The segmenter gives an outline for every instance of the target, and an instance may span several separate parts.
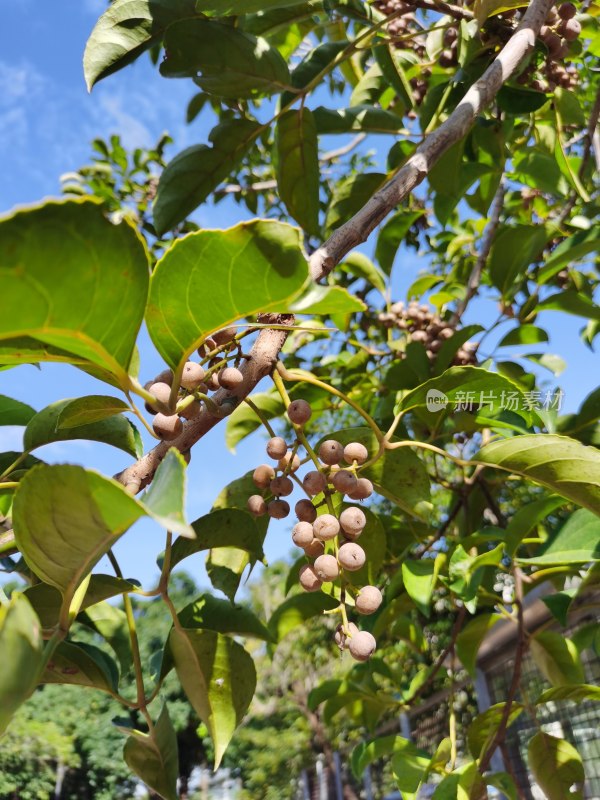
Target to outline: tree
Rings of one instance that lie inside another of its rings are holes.
[[[101,691],[124,707],[125,762],[158,796],[173,800],[180,771],[175,728],[165,701],[174,675],[209,733],[218,766],[257,689],[256,642],[273,651],[309,619],[334,616],[336,644],[358,663],[342,662],[349,674],[320,683],[309,705],[330,720],[344,708],[375,740],[359,743],[350,758],[356,775],[377,757],[386,757],[404,797],[437,773],[441,795],[484,796],[489,782],[514,793],[511,776],[490,773],[492,758],[515,716],[561,698],[597,698],[597,688],[584,683],[580,654],[593,639],[527,629],[523,615],[528,593],[549,577],[558,593],[553,615],[564,628],[569,608],[588,601],[597,571],[600,466],[597,388],[571,414],[560,414],[561,388],[540,374],[560,371],[561,359],[538,351],[549,335],[538,318],[545,311],[583,318],[582,345],[592,347],[598,330],[594,167],[600,99],[592,70],[599,39],[593,15],[584,7],[533,0],[525,10],[492,3],[391,2],[145,1],[114,0],[92,31],[83,63],[89,88],[150,49],[165,77],[192,79],[200,90],[186,113],[213,118],[209,142],[189,148],[168,162],[156,184],[149,172],[163,164],[163,145],[129,165],[116,140],[95,147],[109,171],[83,174],[82,196],[18,211],[2,219],[4,312],[0,321],[0,362],[6,367],[56,360],[74,365],[121,393],[63,400],[42,410],[2,397],[0,420],[25,427],[23,452],[1,455],[2,555],[31,584],[1,605],[0,640],[8,656],[0,678],[0,728],[41,683],[76,684]],[[438,681],[455,687],[457,659],[472,674],[481,642],[502,615],[515,624],[514,675],[503,703],[476,718],[466,739],[455,713],[436,752],[425,753],[401,736],[377,734],[400,710],[416,706]],[[266,464],[228,484],[208,514],[189,525],[183,511],[186,462],[201,451],[203,434],[224,421],[230,447],[263,426],[268,435]],[[243,575],[261,560],[268,523],[290,515],[288,499],[296,487],[304,491],[292,537],[304,552],[287,583],[287,600],[256,613],[235,600]],[[167,531],[158,586],[142,588],[123,577],[111,547],[143,515],[154,519]],[[541,731],[531,741],[529,768],[548,796],[565,796],[584,778],[581,758],[571,744]],[[80,466],[44,464],[32,453],[45,442],[78,438],[107,442],[135,459],[113,480]],[[229,195],[262,217],[224,230],[196,230],[188,218],[200,204]],[[177,609],[170,573],[185,557],[207,550],[207,570],[214,590]],[[173,624],[151,657],[140,646],[134,604],[139,593],[166,605]],[[393,302],[391,275],[401,246],[420,253],[427,268],[407,291],[406,302]],[[147,383],[135,346],[143,318],[167,369]],[[530,650],[554,688],[519,702],[521,664]],[[393,136],[385,159],[366,150],[373,134]],[[78,636],[83,621],[107,642],[113,653]],[[144,454],[133,419],[160,442]],[[347,136],[342,147],[324,152],[321,136]],[[444,620],[443,646],[430,620],[433,605]],[[94,571],[102,555],[109,554],[115,576]],[[493,321],[478,297],[492,299],[499,311]],[[369,253],[354,250],[380,226]],[[121,595],[123,611],[106,601]],[[85,182],[104,202],[86,196]]]

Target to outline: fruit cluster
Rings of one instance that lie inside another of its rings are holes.
[[[520,84],[526,84],[537,91],[546,92],[554,91],[559,86],[567,89],[576,87],[578,83],[578,74],[576,66],[571,64],[566,66],[562,63],[569,53],[569,43],[577,39],[581,32],[581,25],[575,17],[577,9],[573,3],[567,2],[557,7],[553,5],[549,11],[545,22],[540,31],[539,37],[547,49],[547,55],[542,65],[537,67],[535,63],[530,63],[517,80]]]
[[[442,320],[428,305],[421,305],[413,301],[406,306],[401,302],[394,303],[388,311],[380,313],[377,320],[387,328],[394,327],[405,332],[409,342],[420,342],[425,347],[429,360],[434,362],[445,341],[452,338],[456,332],[456,326],[451,322]],[[473,365],[477,364],[476,353],[477,347],[475,343],[467,342],[460,347],[455,354],[453,364],[457,366]]]
[[[189,361],[184,365],[179,381],[177,393],[172,392],[174,373],[169,369],[163,371],[144,387],[153,397],[155,401],[147,401],[145,406],[148,413],[155,414],[152,421],[152,427],[155,433],[160,439],[168,441],[176,439],[183,431],[182,418],[190,420],[199,415],[203,407],[220,416],[228,416],[236,406],[231,397],[224,397],[217,405],[207,394],[222,388],[231,391],[238,389],[243,383],[243,375],[237,365],[243,356],[236,341],[236,328],[226,328],[216,332],[206,340],[198,350],[201,362]],[[236,366],[229,366],[228,361],[233,350]]]
[[[255,516],[268,515],[279,520],[290,514],[290,504],[284,499],[292,494],[295,482],[301,486],[308,497],[298,501],[295,506],[297,521],[292,530],[292,542],[303,550],[309,561],[299,569],[299,583],[306,592],[319,591],[324,583],[340,582],[344,622],[337,629],[334,639],[341,649],[348,649],[355,660],[366,661],[373,654],[376,645],[374,637],[366,631],[359,631],[356,625],[346,622],[345,611],[346,592],[355,594],[354,606],[359,614],[373,614],[382,602],[382,594],[376,586],[367,586],[357,589],[350,584],[349,575],[361,569],[366,562],[366,552],[356,541],[361,535],[368,520],[360,506],[351,505],[336,513],[332,500],[333,495],[339,494],[355,501],[366,500],[373,492],[372,482],[359,474],[359,469],[368,460],[368,452],[362,443],[352,442],[344,446],[334,439],[323,441],[318,450],[318,458],[308,444],[309,460],[313,460],[315,468],[307,472],[301,480],[296,473],[302,464],[297,452],[301,442],[299,438],[291,448],[282,437],[274,436],[267,442],[266,453],[277,465],[261,464],[253,472],[253,482],[263,494],[254,494],[247,501],[248,510]],[[313,410],[305,400],[292,401],[287,410],[288,419],[297,429],[301,429],[311,416]]]

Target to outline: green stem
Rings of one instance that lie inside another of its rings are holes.
[[[263,413],[249,397],[245,397],[244,402],[252,409],[268,432],[271,437],[275,437],[275,432]]]
[[[0,476],[0,482],[7,476],[16,469],[16,467],[24,461],[29,454],[29,451],[25,451],[19,455],[4,471]]]

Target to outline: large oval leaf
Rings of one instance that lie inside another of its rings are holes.
[[[140,777],[144,783],[165,800],[177,800],[178,796],[177,787],[177,780],[179,773],[179,764],[177,738],[166,706],[164,706],[158,719],[151,732],[147,734],[136,730],[129,731],[129,737],[125,744],[123,753],[125,761],[132,771]]]
[[[241,722],[251,702],[256,686],[256,672],[253,660],[243,647],[232,639],[214,631],[193,629],[175,629],[170,632],[169,645],[179,679],[186,694],[194,709],[208,728],[215,747],[215,769],[219,765],[235,730]]]
[[[89,644],[78,642],[61,642],[52,655],[41,678],[41,683],[52,683],[78,685],[101,690],[113,695],[117,692],[118,676],[118,671],[115,663],[108,655],[98,648]]]
[[[130,410],[129,405],[119,398],[99,395],[94,395],[77,398],[73,400],[64,408],[60,414],[56,427],[63,429],[77,427],[100,421]]]
[[[582,791],[572,792],[570,787],[584,781],[585,775],[581,757],[575,748],[567,741],[550,735],[540,730],[531,739],[528,747],[529,765],[537,783],[549,800],[582,800]]]
[[[268,629],[249,608],[239,605],[235,605],[225,600],[215,597],[209,593],[203,593],[178,613],[178,617],[182,626],[186,628],[195,628],[211,630],[222,633],[228,633],[259,638],[268,641],[272,638]]]
[[[186,557],[201,551],[210,549],[231,547],[246,551],[251,554],[254,560],[261,560],[264,556],[262,548],[264,536],[259,532],[254,518],[249,512],[231,508],[211,511],[191,524],[196,535],[194,539],[178,538],[173,545],[171,556],[171,563],[173,567]]]
[[[288,111],[279,118],[276,129],[277,167],[277,181],[280,197],[292,218],[309,234],[319,235],[319,202],[320,180],[318,157],[318,142],[316,128],[312,112],[304,106],[299,109]]]
[[[153,273],[146,319],[150,335],[159,352],[170,366],[176,368],[201,341],[212,332],[244,317],[267,311],[284,312],[307,280],[307,265],[302,252],[300,232],[288,225],[273,221],[256,220],[225,230],[203,230],[189,235],[176,242],[157,265]]]
[[[269,621],[268,626],[274,639],[279,642],[292,630],[314,616],[321,615],[324,610],[329,610],[339,606],[339,600],[332,597],[322,592],[294,595],[283,602],[275,611]]]
[[[530,558],[520,558],[519,563],[549,566],[565,564],[582,564],[600,560],[600,520],[597,515],[585,509],[579,509],[572,514],[555,534],[542,546],[537,554]]]
[[[6,396],[0,395],[0,426],[27,425],[30,420],[36,413],[35,409],[26,404]]]
[[[55,201],[14,213],[0,222],[0,235],[3,241],[4,257],[0,273],[2,284],[3,313],[0,319],[0,363],[10,364],[25,363],[35,360],[69,360],[80,363],[90,363],[113,374],[121,385],[128,385],[127,371],[145,308],[149,275],[147,251],[142,239],[127,220],[115,226],[106,218],[97,202],[87,199]],[[16,347],[15,339],[25,338],[25,348]]]

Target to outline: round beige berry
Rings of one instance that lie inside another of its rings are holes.
[[[343,624],[338,625],[335,632],[334,639],[340,650],[347,649],[349,644],[350,638],[357,634],[359,630],[355,623],[349,621],[345,633]]]
[[[365,564],[366,556],[364,549],[359,545],[353,542],[346,542],[339,548],[338,557],[338,561],[342,568],[348,571],[357,571]]]
[[[356,442],[351,442],[344,448],[343,455],[344,461],[349,464],[353,464],[355,461],[359,464],[363,464],[368,458],[368,450],[363,444]]]
[[[312,543],[314,536],[312,526],[309,522],[305,522],[301,521],[296,524],[292,530],[292,539],[297,546],[301,548],[305,548]]]
[[[360,591],[355,601],[355,607],[359,614],[368,615],[374,613],[378,609],[382,602],[382,595],[379,589],[375,586],[367,585],[360,589]]]
[[[311,592],[318,591],[321,587],[322,583],[315,572],[312,565],[305,564],[299,569],[299,580],[301,585],[306,591]]]
[[[324,553],[324,543],[314,537],[311,542],[303,548],[306,555],[311,558],[316,558]]]
[[[334,581],[339,575],[339,566],[336,559],[333,555],[325,554],[316,558],[313,567],[316,574],[321,582]]]
[[[163,382],[158,382],[150,385],[148,391],[159,401],[163,404],[168,407],[171,393],[171,386]],[[148,403],[147,406],[154,410],[155,406],[151,403]]]
[[[349,538],[357,538],[363,530],[366,524],[366,517],[362,509],[354,506],[345,509],[340,516],[340,525]]]
[[[296,515],[299,520],[311,523],[314,522],[317,517],[317,512],[311,501],[307,499],[300,499],[295,506],[295,511]]]
[[[201,403],[197,400],[194,401],[178,412],[178,414],[186,419],[192,419],[196,417],[201,413],[202,407]]]
[[[330,514],[323,514],[314,521],[313,528],[314,536],[322,541],[326,541],[334,538],[339,533],[340,525],[336,517]]]
[[[273,500],[268,504],[267,509],[269,516],[276,519],[282,519],[288,516],[290,512],[290,508],[289,504],[285,500],[277,499]]]
[[[341,444],[334,440],[327,440],[321,444],[318,454],[322,462],[328,465],[337,465],[342,459],[344,450]]]
[[[273,495],[280,496],[289,496],[293,491],[293,484],[289,477],[281,476],[274,479],[270,482],[270,489]]]
[[[159,373],[155,378],[152,383],[166,383],[171,387],[173,382],[174,374],[171,369],[167,368]]]
[[[208,390],[211,391],[217,391],[220,387],[218,376],[216,373],[211,373],[213,374],[209,375],[206,381]]]
[[[304,425],[310,418],[312,414],[312,410],[310,405],[307,401],[300,399],[294,401],[288,406],[287,411],[288,417],[293,424]]]
[[[243,382],[244,378],[240,370],[234,367],[226,367],[218,373],[218,382],[221,387],[228,390],[232,390],[240,386]]]
[[[353,658],[358,661],[363,662],[367,661],[375,651],[376,647],[376,641],[372,634],[366,631],[359,631],[350,638],[348,648]]]
[[[281,437],[273,437],[267,442],[266,449],[267,454],[272,458],[278,460],[284,457],[287,453],[288,448],[285,440]]]
[[[280,459],[278,465],[280,470],[284,471],[288,469],[289,466],[289,472],[295,472],[300,466],[300,459],[298,455],[294,454],[292,459],[292,451],[288,450],[285,456]]]
[[[359,478],[357,481],[357,485],[353,491],[348,493],[349,498],[353,500],[362,500],[370,497],[373,492],[373,485],[371,481],[365,478]]]
[[[172,415],[168,416],[161,413],[157,413],[152,422],[153,429],[157,436],[164,441],[168,441],[176,439],[183,432],[183,424],[180,418],[176,415]]]
[[[255,516],[262,516],[267,513],[267,506],[262,496],[260,495],[253,495],[248,498],[247,507],[251,514]]]
[[[194,362],[188,361],[184,366],[180,382],[181,387],[189,391],[193,391],[198,388],[204,379],[205,371],[201,365]]]
[[[269,465],[264,464],[259,466],[254,470],[253,477],[253,483],[259,488],[264,489],[268,487],[271,481],[275,476],[275,470]]]
[[[356,488],[358,482],[356,477],[352,472],[345,470],[338,470],[331,478],[331,482],[337,491],[347,495]]]
[[[311,471],[306,474],[303,480],[303,486],[305,490],[309,495],[314,496],[322,492],[324,492],[327,486],[327,481],[324,475],[317,471]]]
[[[213,333],[211,338],[215,346],[223,346],[231,342],[235,336],[237,332],[236,328],[232,327],[226,327],[228,328],[221,329]]]

